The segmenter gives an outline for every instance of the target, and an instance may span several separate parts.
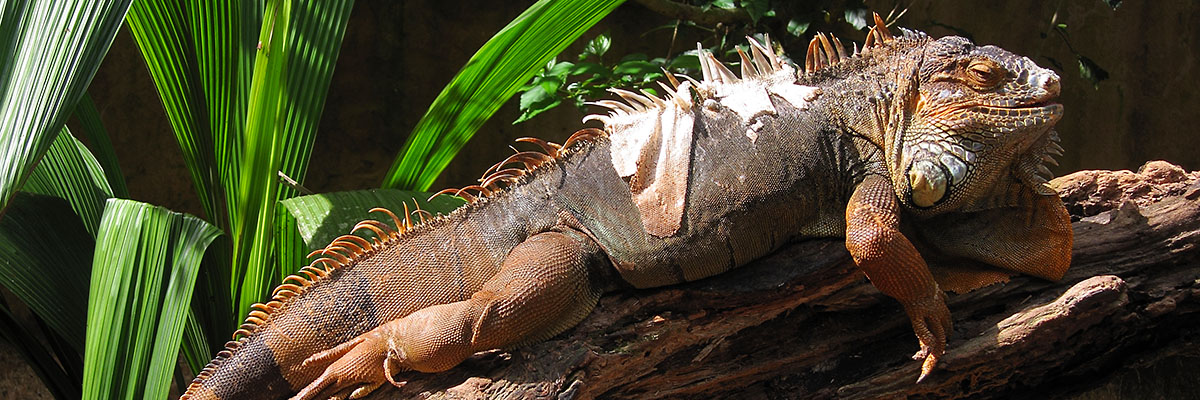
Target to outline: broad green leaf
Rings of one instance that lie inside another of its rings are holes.
[[[599,74],[606,75],[610,74],[610,70],[602,65],[597,63],[586,62],[582,62],[575,65],[569,72],[570,75]]]
[[[195,189],[207,218],[219,224],[224,223],[222,214],[218,211],[220,202],[226,199],[221,181],[225,176],[219,166],[214,148],[216,139],[212,133],[200,77],[198,62],[193,54],[192,32],[188,24],[190,19],[184,2],[172,0],[142,0],[134,3],[126,20],[150,73],[174,134],[192,178]]]
[[[406,140],[405,144],[385,176],[383,188],[427,190],[438,175],[485,121],[489,118],[535,74],[550,60],[624,0],[540,0],[525,11],[483,45],[438,96]]]
[[[1089,81],[1093,84],[1094,89],[1099,90],[1099,83],[1108,79],[1109,75],[1101,66],[1089,58],[1081,55],[1077,55],[1078,64],[1081,77]]]
[[[92,263],[94,240],[66,201],[61,198],[23,192],[18,192],[11,202],[9,211],[0,222],[0,284],[15,294],[78,352],[83,351],[87,303],[87,287]]]
[[[844,12],[843,16],[846,22],[851,24],[857,30],[862,30],[872,23],[871,14],[867,8],[847,8]]]
[[[250,305],[262,298],[276,274],[272,273],[275,266],[270,260],[273,228],[274,204],[279,191],[276,172],[280,168],[285,151],[284,144],[283,109],[285,76],[290,48],[286,40],[293,2],[286,0],[270,0],[264,17],[251,87],[247,116],[245,152],[234,203],[229,205],[232,222],[230,234],[233,245],[232,278],[231,287],[235,288],[234,304],[240,305],[238,315],[247,315]]]
[[[247,314],[250,305],[264,299],[282,272],[277,270],[274,234],[277,228],[274,219],[276,202],[295,195],[294,191],[279,182],[278,171],[300,179],[306,171],[333,68],[353,2],[343,1],[307,1],[299,2],[283,1],[277,9],[272,1],[267,8],[259,41],[263,45],[257,55],[247,118],[245,147],[235,203],[230,208],[233,212],[233,284],[239,291],[235,301],[239,317]]]
[[[27,178],[40,158],[48,149],[88,85],[113,39],[132,0],[61,1],[0,1],[0,215],[8,201]]]
[[[594,56],[598,58],[604,55],[609,49],[611,45],[611,37],[607,34],[601,34],[588,42],[584,49],[584,54],[580,55],[581,60],[586,55]]]
[[[638,60],[632,60],[619,63],[614,68],[614,73],[622,75],[640,75],[660,71],[660,66],[650,62]]]
[[[75,113],[91,146],[92,152],[103,171],[109,185],[112,189],[110,194],[116,197],[129,198],[129,194],[124,176],[121,171],[112,143],[102,123],[98,112],[90,96],[85,93],[83,97],[76,105]]]
[[[63,198],[69,202],[72,208],[82,221],[89,234],[94,238],[106,200],[114,195],[104,172],[98,162],[84,145],[71,135],[65,125],[23,188],[26,191]]]
[[[535,85],[520,96],[519,108],[523,113],[512,123],[515,124],[523,122],[543,112],[558,106],[562,100],[557,96],[556,91],[548,91],[545,85]]]
[[[111,199],[106,206],[96,244],[88,307],[83,392],[84,399],[161,399],[167,396],[178,355],[200,262],[208,245],[219,235],[219,230],[198,218],[131,200]]]
[[[414,202],[422,209],[434,215],[446,214],[466,203],[459,198],[448,196],[438,196],[427,202],[430,193],[387,189],[368,190],[339,192],[302,196],[282,201],[281,206],[286,208],[294,220],[301,237],[311,250],[323,248],[335,238],[348,233],[355,224],[365,219],[373,219],[385,222],[390,226],[395,226],[388,216],[382,212],[370,213],[367,211],[376,207],[389,209],[399,217],[403,217],[406,203],[415,223],[420,220]],[[297,269],[302,265],[294,265],[293,270]],[[358,234],[370,233],[365,231]]]
[[[716,0],[712,1],[712,6],[724,9],[736,9],[737,6],[734,0]]]
[[[802,36],[808,29],[812,21],[795,18],[791,18],[786,27],[786,31],[790,34],[796,37]]]

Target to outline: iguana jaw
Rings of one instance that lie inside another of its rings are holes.
[[[970,175],[989,168],[977,164],[976,160],[987,159],[993,154],[1011,154],[1006,159],[1013,159],[1012,153],[1026,153],[1032,143],[1047,136],[1055,124],[1062,116],[1064,106],[1056,103],[1038,102],[1025,107],[999,107],[978,105],[971,108],[957,124],[958,128],[909,138],[905,141],[901,162],[909,183],[911,203],[919,208],[928,209],[948,200],[955,190],[967,190],[967,184],[980,180]],[[973,131],[971,122],[982,117],[1001,128],[982,134]]]
[[[917,93],[905,112],[909,121],[897,135],[901,140],[892,173],[897,182],[907,182],[895,187],[900,200],[921,215],[930,215],[976,207],[982,198],[991,196],[1012,181],[1032,187],[1036,192],[1045,194],[1044,184],[1050,171],[1041,163],[1052,163],[1058,145],[1053,143],[1052,128],[1062,116],[1064,106],[1054,102],[1060,91],[1059,78],[1053,71],[1039,67],[1030,60],[991,46],[974,47],[958,38],[944,38],[931,44],[916,79]]]

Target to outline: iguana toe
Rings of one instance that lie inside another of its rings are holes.
[[[923,361],[921,372],[917,382],[922,382],[935,368],[941,356],[945,353],[947,337],[952,328],[952,320],[948,309],[945,303],[945,294],[939,290],[935,297],[922,301],[915,301],[904,305],[912,323],[913,329],[919,341],[920,349],[912,358]]]
[[[388,380],[384,371],[391,368],[382,368],[388,361],[389,352],[385,341],[375,332],[370,332],[343,344],[317,354],[306,360],[302,365],[308,365],[334,360],[317,379],[310,383],[291,399],[296,400],[305,400],[331,398],[338,399],[357,399],[365,396]]]

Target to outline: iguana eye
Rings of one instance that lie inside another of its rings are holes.
[[[989,60],[977,60],[970,63],[966,70],[966,76],[969,84],[979,90],[985,90],[993,88],[1001,82],[1004,76],[1004,71],[999,65]]]

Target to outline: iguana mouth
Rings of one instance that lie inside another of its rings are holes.
[[[1021,107],[1014,107],[1008,109],[1020,112],[1038,115],[1049,115],[1058,116],[1062,114],[1064,108],[1060,103],[1049,100],[1030,103]]]
[[[997,140],[1008,135],[1032,132],[1039,136],[1046,134],[1062,116],[1064,107],[1051,99],[1055,97],[1052,92],[1040,101],[1023,102],[1015,101],[1008,105],[979,104],[962,108],[956,122],[942,125],[961,133],[954,135],[957,139],[945,139],[914,141],[912,146],[905,148],[906,172],[909,188],[909,203],[923,209],[931,208],[945,201],[956,185],[964,184],[971,173],[971,166],[976,153],[985,149],[987,140]],[[986,121],[984,130],[978,130],[982,121]]]

